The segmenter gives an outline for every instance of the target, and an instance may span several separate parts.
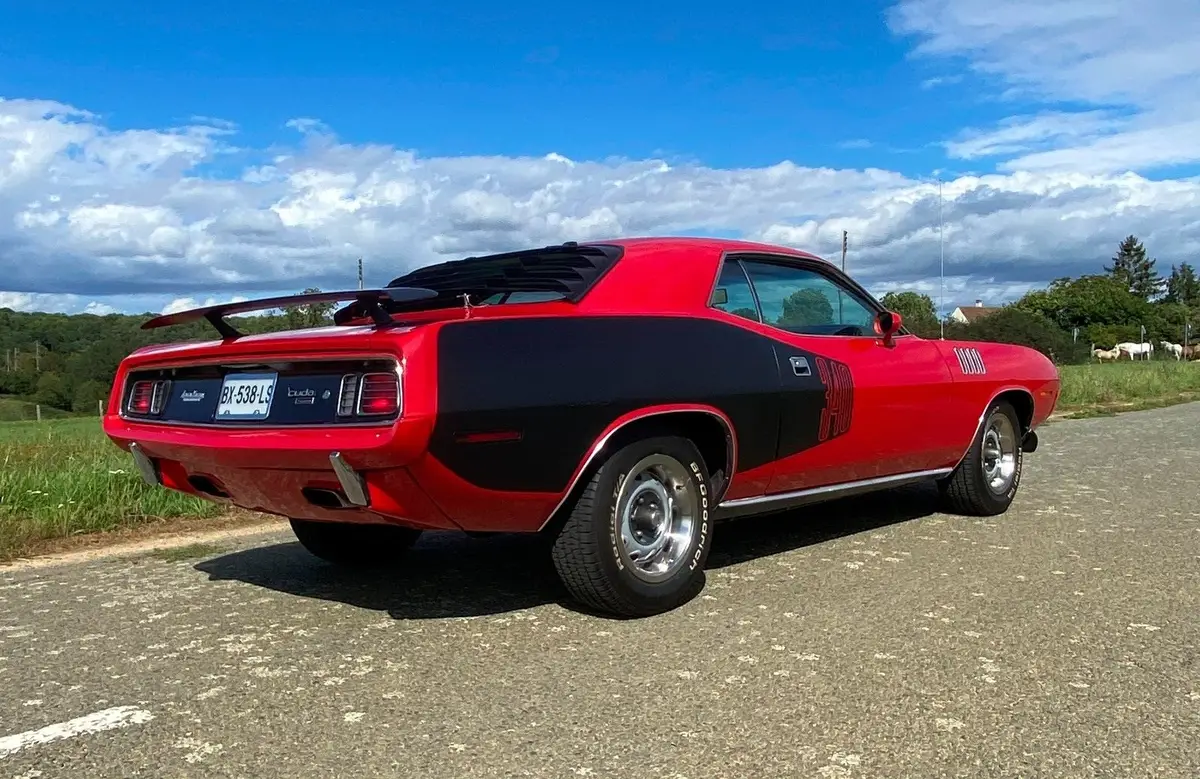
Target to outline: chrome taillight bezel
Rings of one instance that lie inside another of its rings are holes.
[[[141,379],[131,383],[122,404],[122,410],[125,415],[140,418],[150,418],[159,416],[164,410],[170,387],[172,381],[165,379]],[[139,386],[150,385],[150,402],[148,411],[135,410],[132,405],[134,397],[139,392]]]
[[[402,371],[398,366],[396,372],[372,372],[347,374],[343,376],[340,384],[337,414],[339,418],[379,418],[398,417],[403,414],[403,390]],[[395,408],[373,413],[363,409],[364,387],[368,379],[374,377],[384,377],[395,383]]]

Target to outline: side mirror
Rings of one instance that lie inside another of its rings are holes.
[[[892,338],[902,327],[902,318],[899,313],[888,311],[884,311],[877,316],[874,323],[874,328],[876,332],[882,339],[885,346],[892,346],[893,343]]]
[[[712,298],[711,305],[718,306],[728,304],[728,294],[726,288],[718,288],[714,290]]]

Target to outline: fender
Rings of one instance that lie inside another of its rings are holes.
[[[566,489],[558,502],[538,529],[544,529],[572,495],[596,458],[602,454],[610,440],[622,429],[633,423],[652,418],[682,413],[705,413],[717,419],[722,425],[725,431],[726,444],[725,481],[720,490],[713,498],[714,503],[718,503],[732,480],[737,464],[737,438],[732,423],[727,416],[718,409],[701,404],[673,404],[643,408],[623,415],[609,425],[588,450],[574,472]]]
[[[1014,392],[1019,392],[1027,396],[1031,405],[1034,409],[1033,417],[1036,418],[1036,403],[1032,392],[1026,387],[1018,385],[1004,385],[1002,388],[992,393],[980,412],[977,421],[970,438],[965,446],[962,454],[954,464],[951,470],[956,470],[969,453],[986,419],[987,411],[996,400],[1002,395]],[[1025,439],[1034,432],[1031,419],[1031,427],[1025,431],[1022,437],[1022,446],[1026,446]],[[1032,442],[1036,449],[1036,436]]]

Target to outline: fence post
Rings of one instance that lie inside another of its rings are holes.
[[[38,423],[42,421],[42,416],[41,411],[40,404],[35,404],[36,419]]]
[[[104,414],[104,404],[103,400],[98,400],[98,411],[101,418]]]

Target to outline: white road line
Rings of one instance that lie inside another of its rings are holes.
[[[150,712],[135,706],[117,706],[67,721],[50,725],[39,729],[0,738],[0,759],[9,756],[27,747],[45,744],[72,737],[125,727],[131,724],[142,724],[154,718]]]

